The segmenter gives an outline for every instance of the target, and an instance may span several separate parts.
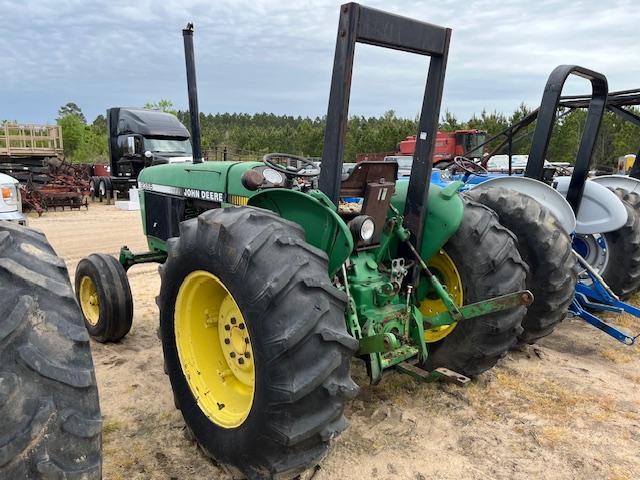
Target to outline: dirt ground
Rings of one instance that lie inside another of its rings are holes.
[[[420,384],[405,376],[390,372],[378,387],[369,387],[363,368],[354,360],[353,375],[362,388],[357,398],[346,408],[351,427],[336,440],[327,457],[312,475],[314,480],[375,478],[384,479],[589,479],[630,480],[640,478],[640,346],[626,347],[577,319],[569,320],[537,346],[511,353],[494,369],[463,388],[446,384]],[[210,462],[185,435],[181,416],[174,406],[168,379],[163,372],[161,347],[157,336],[158,314],[155,298],[160,288],[156,265],[134,266],[129,276],[135,301],[134,325],[130,333],[120,344],[92,344],[104,418],[104,478],[109,479],[230,479],[222,469]],[[31,225],[44,231],[59,254],[65,259],[72,278],[78,260],[92,252],[115,254],[124,243],[134,250],[145,249],[139,212],[118,211],[114,207],[92,204],[88,211],[47,213],[30,219]],[[640,322],[623,317],[620,323],[640,332]]]

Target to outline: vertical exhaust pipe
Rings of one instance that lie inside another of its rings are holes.
[[[202,163],[201,134],[197,92],[195,64],[193,41],[193,23],[188,23],[185,29],[182,30],[183,34],[187,78],[189,107],[192,135],[193,157],[193,163]]]

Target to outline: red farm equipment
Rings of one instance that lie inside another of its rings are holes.
[[[473,129],[446,131],[439,131],[436,136],[436,140],[432,160],[434,165],[441,166],[446,166],[452,162],[455,157],[462,156],[469,158],[480,158],[484,152],[481,146],[485,140],[487,132],[485,131]],[[415,151],[416,135],[412,135],[399,142],[395,152],[369,153],[358,154],[356,157],[356,163],[367,160],[370,161],[382,161],[387,157],[412,157]]]

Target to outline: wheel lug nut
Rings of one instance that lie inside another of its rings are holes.
[[[243,363],[244,365],[244,360],[241,356],[238,360],[238,363],[242,365]]]
[[[230,325],[226,324],[224,328],[225,328],[225,330],[229,331],[231,329]]]
[[[250,352],[245,352],[244,355],[245,358],[250,358]]]
[[[239,326],[240,329],[243,330],[245,329],[245,327],[244,323],[240,323]]]
[[[230,344],[230,340],[229,338],[225,338],[224,341],[224,343],[228,345]]]
[[[236,324],[236,319],[237,318],[233,317],[230,319],[231,323],[232,324],[236,325],[234,324]]]
[[[235,358],[236,357],[236,353],[234,352],[230,352],[230,356],[231,358]]]
[[[247,344],[251,343],[250,342],[249,338],[245,338],[245,343]]]

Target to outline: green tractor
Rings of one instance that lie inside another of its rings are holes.
[[[395,369],[422,380],[447,379],[462,383],[490,368],[516,343],[526,309],[534,298],[525,288],[526,265],[517,251],[514,235],[500,224],[494,211],[457,194],[458,184],[443,189],[429,185],[432,157],[451,30],[349,3],[341,7],[321,167],[302,157],[284,154],[267,154],[262,162],[202,162],[191,26],[183,30],[195,161],[147,167],[139,175],[141,212],[150,251],[136,254],[124,247],[118,259],[97,253],[79,262],[75,289],[90,333],[99,341],[117,341],[130,330],[133,308],[125,270],[139,263],[159,262],[162,283],[158,301],[165,366],[175,397],[190,432],[208,455],[249,478],[293,477],[323,458],[331,440],[346,427],[344,404],[359,391],[349,374],[354,355],[365,362],[372,383],[379,383],[385,371]],[[364,161],[343,179],[342,162],[355,43],[360,42],[430,56],[430,62],[410,181],[397,183],[397,163]],[[359,203],[341,203],[345,197],[362,199]]]

